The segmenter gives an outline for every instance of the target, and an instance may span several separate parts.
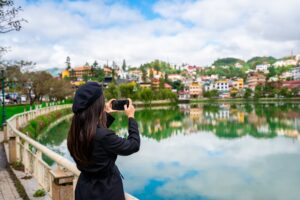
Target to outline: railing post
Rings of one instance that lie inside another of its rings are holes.
[[[30,158],[29,151],[30,151],[28,142],[26,141],[24,141],[23,148],[22,156],[23,160],[22,159],[23,163],[25,172],[26,175],[30,173],[31,169],[30,168]]]
[[[16,129],[19,130],[19,126],[20,128],[19,123],[19,117],[20,116],[16,117]]]
[[[52,192],[52,199],[55,200],[74,200],[73,185],[74,174],[70,172],[66,172],[62,170],[59,167],[55,170],[51,170],[50,172],[52,176],[51,186]]]
[[[8,135],[8,129],[7,124],[4,124],[3,127],[3,141],[7,141]]]
[[[16,136],[12,135],[14,136],[10,136],[9,139],[8,143],[9,151],[9,163],[12,163],[17,161],[17,145]]]

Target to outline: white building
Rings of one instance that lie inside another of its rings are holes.
[[[256,71],[265,72],[263,73],[268,73],[268,69],[270,66],[270,64],[258,64],[260,65],[256,65]]]
[[[274,63],[273,65],[276,67],[281,67],[291,65],[297,65],[298,61],[295,59],[290,59],[286,60],[280,60]]]
[[[297,67],[295,67],[292,71],[294,81],[295,80],[300,80],[300,66],[299,66]]]
[[[204,89],[205,91],[218,90],[220,92],[228,92],[229,90],[229,81],[227,80],[220,80],[218,81],[209,83],[204,85]]]
[[[173,82],[176,81],[182,81],[183,78],[182,75],[178,74],[169,74],[168,77],[169,80]]]

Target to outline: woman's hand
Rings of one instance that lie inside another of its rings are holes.
[[[128,108],[126,104],[124,106],[124,111],[125,113],[128,117],[129,119],[130,117],[134,118],[135,110],[134,105],[133,107],[132,100],[129,98],[128,97],[129,103]]]
[[[116,110],[113,110],[112,107],[112,101],[113,101],[117,99],[110,99],[105,105],[105,112],[109,113],[114,112],[116,112]]]

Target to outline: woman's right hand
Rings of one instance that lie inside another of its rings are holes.
[[[134,105],[133,107],[132,100],[129,98],[128,97],[129,103],[128,108],[126,104],[124,106],[124,111],[125,113],[128,117],[129,119],[130,117],[134,118],[135,110]]]

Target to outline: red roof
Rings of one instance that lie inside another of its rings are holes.
[[[189,91],[180,91],[178,92],[180,96],[181,95],[189,94]]]
[[[290,89],[291,89],[295,88],[300,87],[300,80],[296,80],[292,81],[284,81],[282,85],[282,87],[286,87]]]
[[[170,84],[166,83],[164,83],[164,87],[168,89],[172,89],[172,86]]]

